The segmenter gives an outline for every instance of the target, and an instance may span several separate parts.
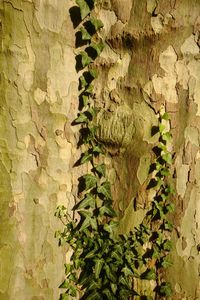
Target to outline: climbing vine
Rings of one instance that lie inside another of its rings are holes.
[[[76,70],[80,71],[79,84],[79,114],[72,124],[81,126],[80,133],[79,147],[84,150],[76,165],[88,164],[89,172],[79,178],[79,188],[78,192],[79,200],[73,208],[74,213],[72,217],[64,206],[58,206],[56,214],[65,224],[63,232],[59,231],[56,234],[60,245],[68,244],[72,250],[71,261],[65,265],[65,272],[66,278],[60,286],[64,291],[60,296],[60,300],[66,300],[78,296],[87,300],[134,299],[138,297],[145,297],[142,299],[153,299],[147,294],[142,294],[137,289],[135,281],[151,280],[155,282],[153,291],[160,296],[171,296],[172,292],[169,283],[163,281],[161,277],[161,270],[169,266],[168,254],[172,246],[170,239],[170,233],[174,227],[167,217],[168,213],[174,211],[174,204],[170,202],[173,191],[169,182],[172,157],[168,147],[171,137],[164,124],[168,122],[168,114],[160,112],[158,116],[158,124],[157,133],[159,137],[159,143],[153,148],[155,160],[150,169],[151,177],[148,188],[154,189],[154,195],[145,218],[138,228],[134,228],[129,234],[117,235],[116,230],[118,226],[117,214],[113,207],[110,183],[107,178],[105,164],[100,162],[104,152],[103,147],[96,138],[96,126],[94,120],[96,113],[93,100],[93,80],[97,78],[98,72],[93,66],[93,62],[100,54],[104,47],[104,44],[98,35],[98,31],[104,26],[101,20],[97,19],[93,11],[95,0],[75,0],[80,11],[81,23],[77,35],[80,41],[81,49],[76,58]]]

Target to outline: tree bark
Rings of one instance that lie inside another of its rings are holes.
[[[176,192],[175,200],[176,211],[172,218],[175,225],[173,234],[174,246],[171,256],[173,265],[163,276],[170,281],[174,289],[173,300],[192,300],[200,298],[199,269],[200,236],[199,232],[200,220],[199,198],[200,194],[200,154],[199,150],[200,138],[200,62],[199,43],[200,29],[200,0],[101,0],[96,12],[105,25],[100,33],[105,42],[105,49],[95,63],[100,73],[95,85],[95,104],[101,110],[97,120],[100,125],[98,137],[107,148],[107,154],[105,161],[112,186],[115,206],[120,213],[120,232],[127,232],[140,223],[145,214],[147,205],[151,198],[151,193],[146,191],[149,179],[148,171],[153,159],[152,152],[156,139],[151,136],[151,128],[157,124],[156,114],[162,104],[171,117],[170,128],[173,135],[174,171],[173,175]],[[71,7],[75,5],[75,1],[53,0],[23,1],[13,0],[0,2],[1,20],[1,94],[0,137],[1,149],[1,195],[0,258],[2,271],[0,275],[0,299],[58,299],[58,287],[64,275],[64,254],[66,249],[59,249],[53,233],[60,226],[54,217],[55,208],[59,204],[64,204],[70,212],[76,200],[77,188],[77,177],[84,172],[83,167],[72,167],[81,154],[77,149],[78,129],[70,125],[75,118],[78,108],[78,75],[75,68],[75,35],[77,28],[73,27]]]
[[[71,121],[75,118],[77,105],[76,100],[78,78],[75,69],[75,59],[73,51],[74,43],[73,28],[69,14],[69,2],[64,0],[54,1],[32,1],[4,0],[0,2],[1,24],[1,51],[0,55],[1,69],[1,95],[0,136],[1,154],[0,173],[1,207],[0,211],[1,219],[0,232],[0,299],[16,299],[20,300],[29,299],[59,299],[59,287],[64,275],[64,266],[66,249],[58,248],[58,242],[54,237],[55,231],[62,226],[54,215],[57,204],[64,204],[70,210],[74,202],[73,192],[74,172],[71,167],[77,154],[75,136],[77,130],[70,127]]]

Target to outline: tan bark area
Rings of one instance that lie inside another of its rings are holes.
[[[57,204],[65,204],[70,210],[74,203],[73,188],[75,173],[71,168],[77,155],[75,138],[77,129],[70,128],[70,123],[75,117],[78,104],[76,100],[78,79],[75,69],[75,56],[73,51],[74,41],[73,27],[69,14],[69,2],[64,0],[54,1],[43,0],[38,1],[0,0],[1,45],[0,60],[1,64],[0,131],[0,227],[0,299],[34,300],[59,299],[59,286],[64,275],[65,248],[58,248],[57,241],[54,237],[55,231],[60,228],[60,224],[54,215]]]

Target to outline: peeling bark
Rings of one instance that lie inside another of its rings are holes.
[[[0,34],[2,42],[0,55],[1,71],[0,158],[1,190],[0,262],[1,266],[0,281],[0,299],[58,299],[58,287],[63,277],[64,249],[59,249],[53,233],[60,226],[53,215],[58,204],[64,204],[70,211],[76,199],[77,177],[84,173],[83,167],[73,168],[74,162],[78,159],[80,154],[77,150],[78,128],[72,127],[71,122],[76,116],[78,105],[78,77],[75,68],[75,31],[70,15],[70,9],[75,3],[63,0],[43,0],[33,1],[3,0],[0,4]],[[95,103],[100,110],[99,119],[102,127],[98,137],[106,146],[108,151],[105,163],[108,169],[108,176],[113,184],[113,194],[116,208],[120,211],[121,221],[120,232],[128,231],[142,221],[148,203],[151,199],[151,193],[146,191],[148,180],[148,170],[152,160],[151,150],[156,139],[151,137],[151,127],[156,125],[156,113],[163,103],[171,118],[170,124],[174,142],[172,150],[175,154],[174,179],[177,195],[176,200],[176,212],[173,218],[175,225],[173,236],[175,246],[172,255],[173,265],[164,276],[170,280],[175,291],[173,300],[192,300],[200,298],[199,274],[200,266],[199,262],[200,240],[199,230],[200,216],[199,202],[200,192],[200,91],[200,55],[199,51],[200,23],[200,0],[168,1],[164,0],[128,1],[107,0],[101,2],[101,9],[95,9],[105,26],[100,32],[106,43],[104,51],[95,63],[100,75],[95,87]]]
[[[75,57],[73,52],[74,42],[73,28],[69,14],[69,3],[65,1],[1,1],[0,5],[1,21],[1,49],[0,58],[1,66],[0,145],[1,202],[0,249],[0,299],[59,299],[59,286],[64,275],[64,266],[65,249],[59,249],[54,235],[56,230],[61,226],[54,216],[56,206],[62,203],[71,208],[75,200],[72,192],[75,174],[72,168],[74,160],[76,144],[75,140],[76,132],[69,125],[75,116],[77,107],[76,99],[78,79],[75,69]]]

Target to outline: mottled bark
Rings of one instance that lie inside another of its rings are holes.
[[[59,299],[59,287],[64,275],[64,265],[65,249],[58,248],[57,241],[54,237],[55,232],[61,225],[54,216],[57,204],[65,204],[70,209],[74,202],[72,191],[73,175],[72,167],[76,150],[75,134],[70,127],[71,120],[75,117],[78,79],[75,69],[75,59],[73,51],[74,43],[73,28],[69,14],[69,2],[64,0],[54,1],[32,1],[6,0],[0,1],[1,25],[1,47],[0,60],[1,64],[0,133],[0,178],[0,214],[1,218],[0,231],[0,299],[15,299],[19,300],[30,299]]]
[[[115,206],[121,213],[120,232],[127,232],[142,221],[148,203],[151,199],[151,193],[146,191],[149,167],[152,161],[152,148],[156,139],[151,137],[151,129],[156,123],[156,113],[162,104],[171,117],[170,125],[173,136],[172,150],[175,154],[174,175],[176,212],[173,218],[175,229],[173,233],[174,247],[172,255],[173,265],[164,276],[171,282],[174,289],[173,299],[183,299],[192,300],[200,298],[199,274],[200,216],[199,200],[200,196],[200,69],[199,37],[200,25],[200,0],[102,0],[96,12],[105,25],[100,34],[105,39],[106,47],[95,63],[100,73],[95,88],[95,102],[100,111],[97,122],[101,125],[97,137],[106,145],[108,152],[105,160],[108,170],[108,176],[112,183]],[[64,249],[59,249],[53,235],[59,225],[54,216],[56,205],[63,203],[70,210],[74,203],[77,191],[77,176],[83,172],[83,167],[73,168],[73,164],[79,156],[77,145],[77,128],[71,126],[71,121],[75,118],[78,105],[78,76],[75,69],[75,33],[69,11],[76,2],[61,0],[38,0],[32,1],[4,0],[0,2],[1,22],[0,32],[2,41],[0,57],[1,65],[1,103],[0,108],[1,186],[0,265],[0,299],[58,299],[58,286],[63,277]]]

